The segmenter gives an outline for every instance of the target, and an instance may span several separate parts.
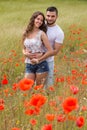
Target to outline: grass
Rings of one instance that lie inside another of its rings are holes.
[[[0,130],[13,130],[14,127],[18,128],[21,130],[43,130],[40,128],[46,124],[52,124],[52,130],[79,130],[79,127],[77,127],[75,122],[77,117],[82,116],[86,119],[82,130],[86,130],[87,128],[87,90],[86,88],[87,84],[87,27],[87,22],[86,24],[87,18],[86,16],[87,12],[87,1],[85,0],[47,0],[14,0],[16,1],[10,0],[0,0],[0,23],[1,27],[0,36],[0,105],[4,105],[4,110],[0,110]],[[21,40],[22,34],[28,23],[28,21],[33,12],[39,10],[45,14],[45,11],[48,6],[54,6],[58,7],[59,13],[59,17],[57,22],[63,29],[65,34],[64,45],[62,49],[56,57],[55,55],[55,66],[54,75],[55,79],[54,82],[54,86],[49,89],[45,91],[42,89],[37,90],[33,87],[31,92],[27,91],[24,92],[15,86],[13,90],[14,83],[18,83],[24,76],[24,58],[22,54],[22,49]],[[27,104],[32,98],[33,94],[40,94],[47,99],[40,109],[40,114],[38,108],[37,113],[30,116],[25,114],[26,110],[30,108],[35,109],[31,106],[26,107]],[[65,114],[61,105],[66,98],[71,96],[78,99],[79,109],[68,114]],[[77,94],[73,94],[69,87],[73,85],[79,89],[79,91]],[[51,114],[55,115],[54,121],[49,121],[46,117],[47,114]],[[62,114],[63,118],[66,117],[65,121],[58,122],[56,117]],[[31,119],[35,119],[38,123],[36,125],[32,125],[30,122]],[[8,82],[6,85],[3,85],[2,82],[5,77]],[[84,106],[84,110],[82,109]],[[51,130],[51,128],[48,129]]]

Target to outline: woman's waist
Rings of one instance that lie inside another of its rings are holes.
[[[25,63],[33,64],[33,65],[36,64],[38,63],[32,63],[31,60],[32,59],[26,58],[25,59]],[[45,60],[40,61],[39,63],[44,62],[48,62]]]
[[[38,58],[37,59],[41,57],[43,54],[44,56],[44,52],[35,52],[33,53],[32,54],[32,58],[30,59],[34,58]]]
[[[44,52],[34,52],[36,53],[32,53],[31,52],[32,56],[28,57],[25,58],[25,63],[31,63],[31,60],[34,59],[38,59],[43,56],[41,55],[44,55]]]

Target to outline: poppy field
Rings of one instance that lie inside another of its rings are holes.
[[[37,0],[37,3],[35,3],[35,0],[17,0],[13,1],[11,0],[5,1],[7,0],[0,0],[0,23],[1,27],[0,36],[0,130],[87,130],[87,22],[86,24],[87,19],[86,17],[87,11],[86,7],[87,3],[85,0],[73,0],[72,2],[67,0],[63,1],[57,0],[51,0],[41,1]],[[54,85],[49,87],[48,89],[44,89],[43,85],[36,86],[32,80],[28,79],[24,79],[24,75],[25,67],[24,60],[25,58],[22,53],[22,45],[21,40],[23,32],[33,11],[39,10],[45,13],[46,8],[51,5],[58,6],[59,12],[59,17],[57,21],[57,25],[58,23],[64,31],[65,35],[64,43],[62,48],[60,52],[55,56],[54,79]]]

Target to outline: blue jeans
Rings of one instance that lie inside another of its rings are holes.
[[[48,61],[49,70],[48,75],[46,81],[44,89],[45,88],[52,86],[54,84],[53,80],[54,82],[54,61],[50,61],[49,63]]]

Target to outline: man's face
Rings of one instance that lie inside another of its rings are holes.
[[[48,25],[52,25],[55,24],[57,17],[57,16],[56,12],[52,12],[48,11],[46,13],[46,20]]]

